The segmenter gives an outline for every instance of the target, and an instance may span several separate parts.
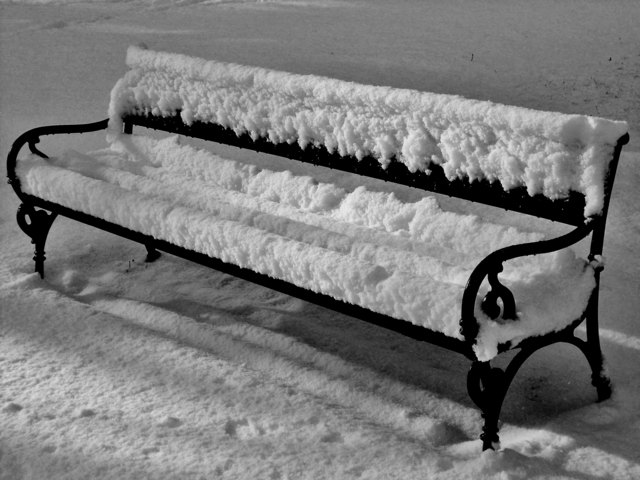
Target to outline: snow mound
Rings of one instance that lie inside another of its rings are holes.
[[[33,155],[19,162],[18,172],[24,192],[251,270],[451,336],[458,339],[461,297],[470,273],[481,259],[496,248],[542,239],[542,234],[521,232],[514,228],[481,221],[478,217],[443,211],[431,196],[414,203],[403,203],[390,193],[372,192],[362,187],[350,191],[303,176],[261,169],[181,144],[177,136],[158,140],[142,136],[121,136],[107,149],[86,155],[71,151],[59,158],[43,159]],[[552,331],[568,325],[582,314],[595,283],[591,266],[568,250],[509,262],[503,276],[518,300],[519,320],[503,325],[489,320],[478,311],[481,327],[475,353],[484,361],[496,355],[498,344]]]
[[[142,113],[160,116],[180,115],[187,125],[195,121],[216,123],[253,137],[264,137],[275,143],[296,142],[303,148],[311,144],[325,146],[329,151],[358,157],[375,156],[385,168],[391,161],[403,162],[411,171],[426,170],[433,164],[442,166],[447,178],[485,179],[491,182],[499,181],[505,190],[525,186],[530,195],[543,194],[552,199],[565,198],[572,190],[586,196],[585,216],[598,215],[603,207],[604,180],[616,141],[629,130],[626,123],[593,117],[539,111],[452,96],[379,86],[371,86],[311,75],[300,75],[130,47],[127,54],[129,70],[112,91],[109,112],[112,129],[121,130],[121,115],[128,113]]]

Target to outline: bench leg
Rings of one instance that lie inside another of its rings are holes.
[[[481,362],[477,361],[472,364],[467,377],[467,388],[470,396],[476,405],[480,408],[484,422],[483,430],[480,436],[483,451],[490,449],[499,449],[499,444],[498,425],[499,417],[503,402],[507,392],[510,381],[503,370],[491,366],[489,362]]]
[[[587,342],[577,337],[572,337],[566,341],[572,344],[579,348],[585,356],[588,361],[592,371],[591,379],[593,385],[596,389],[599,402],[606,400],[612,396],[612,384],[610,379],[606,373],[604,366],[604,359],[600,347],[599,338],[594,339],[588,336]]]
[[[574,337],[573,344],[580,348],[586,357],[592,370],[592,384],[596,388],[598,396],[598,401],[603,401],[611,397],[612,393],[612,385],[604,366],[604,359],[601,348],[599,335],[598,314],[599,271],[597,271],[596,280],[598,285],[590,299],[586,314],[586,323],[587,341],[585,342]]]
[[[467,387],[470,397],[481,410],[484,421],[483,432],[480,436],[484,450],[499,448],[498,424],[502,406],[510,385],[521,366],[531,355],[547,344],[543,343],[535,343],[527,348],[522,348],[511,360],[504,370],[491,366],[490,362],[474,361],[467,376]]]
[[[610,398],[613,390],[611,381],[604,368],[604,360],[601,354],[594,362],[590,361],[592,372],[592,385],[596,388],[599,402],[601,402]]]
[[[483,432],[480,436],[483,446],[483,450],[499,448],[498,423],[503,402],[509,387],[518,370],[531,355],[546,346],[559,342],[569,343],[579,348],[588,360],[592,371],[592,383],[598,392],[598,401],[607,400],[611,395],[612,391],[611,382],[605,371],[603,357],[601,351],[597,329],[590,328],[587,322],[587,341],[573,335],[572,331],[561,334],[553,340],[533,342],[522,348],[512,359],[504,370],[491,366],[489,362],[474,361],[468,373],[467,386],[470,397],[481,410],[484,421]]]
[[[147,251],[147,255],[145,259],[145,262],[149,263],[153,262],[158,259],[161,255],[161,253],[157,250],[155,248],[152,244],[145,244],[146,249]]]
[[[57,216],[57,213],[49,213],[44,210],[35,210],[32,206],[25,204],[21,204],[17,212],[17,222],[19,226],[30,238],[35,247],[34,255],[35,267],[35,271],[39,274],[41,278],[44,278],[44,260],[46,259],[44,249],[47,237],[52,224]]]

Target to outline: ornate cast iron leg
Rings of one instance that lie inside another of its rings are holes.
[[[161,255],[161,253],[157,250],[155,248],[153,244],[146,244],[145,246],[147,250],[147,255],[145,259],[145,262],[149,263],[153,262],[158,259]]]
[[[547,344],[534,344],[526,348],[522,348],[511,360],[504,370],[495,367],[491,367],[490,362],[473,362],[467,378],[467,386],[470,397],[481,410],[485,423],[480,437],[483,443],[483,450],[499,448],[498,424],[500,412],[509,387],[519,369],[532,354]]]
[[[35,267],[35,271],[39,273],[40,277],[44,279],[44,265],[45,255],[44,248],[50,228],[57,215],[56,213],[49,213],[44,210],[36,210],[29,205],[21,204],[17,212],[17,222],[19,226],[30,238],[35,247],[34,255]]]
[[[510,382],[506,377],[505,372],[499,368],[491,367],[490,362],[481,362],[475,361],[472,365],[468,373],[467,382],[467,386],[470,397],[481,410],[484,421],[483,431],[480,436],[483,450],[499,448],[498,424],[501,408]]]
[[[611,383],[605,371],[597,333],[587,327],[587,341],[574,336],[572,331],[562,333],[550,340],[534,341],[522,346],[519,351],[511,360],[504,370],[490,366],[490,362],[473,362],[467,378],[467,386],[470,397],[481,410],[485,421],[482,433],[480,437],[483,443],[483,450],[494,449],[499,446],[498,427],[499,417],[503,402],[509,387],[518,370],[529,357],[540,349],[558,342],[566,342],[578,347],[586,357],[592,370],[592,383],[597,389],[599,402],[605,400],[611,396]]]

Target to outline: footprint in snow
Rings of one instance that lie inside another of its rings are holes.
[[[23,408],[22,406],[16,403],[12,402],[10,402],[3,407],[2,411],[6,413],[16,413],[22,410]]]
[[[182,421],[176,417],[168,416],[162,420],[158,425],[162,427],[174,428],[180,426],[182,423]]]
[[[323,443],[340,443],[340,442],[344,443],[344,439],[341,433],[339,432],[328,432],[319,439]]]
[[[79,411],[78,416],[80,418],[87,418],[92,417],[96,415],[96,412],[93,410],[88,408],[84,408]]]
[[[159,448],[155,447],[146,447],[148,448],[144,448],[141,452],[144,456],[147,456],[154,453],[158,453],[160,450]]]
[[[64,21],[60,20],[58,21],[54,21],[46,24],[42,26],[43,31],[44,30],[55,29],[62,29],[67,27],[68,23]]]

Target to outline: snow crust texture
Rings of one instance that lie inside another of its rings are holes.
[[[179,114],[187,125],[195,121],[216,123],[253,137],[264,137],[275,143],[296,142],[303,148],[310,144],[324,146],[330,151],[362,158],[371,154],[384,166],[399,160],[412,171],[429,170],[431,165],[441,165],[448,179],[499,181],[505,190],[525,186],[530,195],[542,194],[552,199],[564,198],[573,190],[586,196],[585,216],[598,215],[603,207],[603,183],[615,143],[628,130],[627,123],[586,116],[545,112],[446,95],[386,87],[365,85],[317,76],[294,74],[130,47],[127,56],[129,70],[113,89],[109,112],[112,128],[121,129],[121,115],[135,112],[163,116]]]
[[[271,276],[459,339],[460,299],[469,276],[479,261],[492,251],[508,245],[543,239],[542,234],[519,231],[512,227],[484,222],[478,217],[443,211],[432,196],[413,203],[402,202],[391,193],[374,192],[361,187],[351,191],[286,171],[272,171],[225,158],[181,143],[177,136],[158,140],[143,136],[121,135],[106,149],[88,155],[72,152],[47,160],[33,155],[19,162],[18,174],[25,192],[175,244]],[[559,329],[580,318],[594,285],[593,268],[569,251],[510,261],[502,275],[517,298],[520,319],[509,324],[493,322],[477,311],[481,326],[475,353],[484,361],[496,356],[498,343],[521,339]]]

